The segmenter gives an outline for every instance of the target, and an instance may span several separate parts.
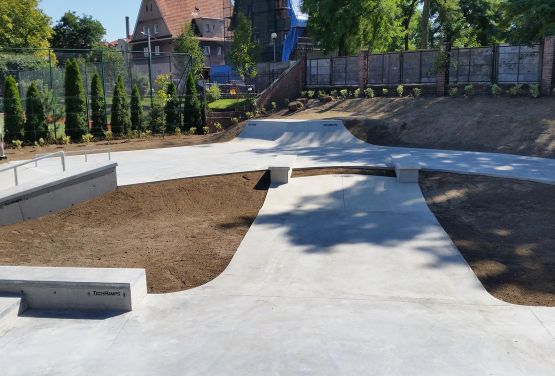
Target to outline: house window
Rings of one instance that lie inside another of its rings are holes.
[[[148,57],[149,56],[149,52],[148,47],[144,47],[144,57]]]
[[[220,56],[222,55],[222,47],[220,46],[218,46],[217,51],[217,55]]]
[[[156,55],[160,55],[160,47],[161,46],[157,45],[155,47],[155,53]]]
[[[204,55],[206,56],[210,56],[210,46],[204,46],[203,49]]]
[[[159,28],[157,24],[155,24],[154,27],[154,34],[158,34],[159,32]]]
[[[210,32],[210,25],[208,24],[206,24],[206,32]]]

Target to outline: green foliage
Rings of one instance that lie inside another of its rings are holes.
[[[166,133],[166,115],[165,110],[163,106],[159,101],[155,101],[153,106],[149,114],[149,123],[152,131],[159,133]]]
[[[475,90],[474,85],[473,85],[469,84],[471,85],[466,85],[464,88],[465,96],[470,97],[474,96],[475,92]]]
[[[192,135],[196,135],[197,131],[197,128],[195,127],[191,127],[189,130],[189,134]]]
[[[339,91],[340,94],[343,99],[346,99],[347,98],[349,93],[347,89],[343,89]]]
[[[202,128],[203,132],[204,135],[208,135],[210,131],[209,128],[210,127],[205,126],[207,127],[204,127]]]
[[[239,123],[239,119],[235,117],[231,118],[231,121],[234,126],[238,125]]]
[[[315,95],[315,91],[309,90],[307,93],[308,98],[313,98]]]
[[[87,144],[91,143],[94,139],[94,135],[89,133],[83,134],[81,139],[83,143]]]
[[[205,58],[199,41],[196,37],[193,31],[191,23],[186,23],[188,24],[184,25],[183,32],[175,42],[174,51],[177,53],[183,53],[187,54],[191,56],[192,62],[192,69],[194,77],[198,77],[201,73],[204,66],[204,62]]]
[[[214,84],[210,86],[206,93],[207,95],[207,99],[209,103],[219,100],[221,97],[221,91],[219,85],[215,84]]]
[[[131,100],[131,125],[133,130],[142,131],[144,126],[144,116],[143,111],[142,100],[140,90],[137,84],[135,84],[132,89]]]
[[[382,95],[384,96],[388,96],[389,93],[389,89],[385,88],[382,88]]]
[[[522,86],[521,84],[517,84],[513,86],[508,90],[509,95],[514,97],[518,96],[522,94]]]
[[[167,99],[165,108],[166,120],[166,126],[169,131],[174,133],[175,129],[181,126],[181,119],[179,111],[179,100],[177,96],[177,89],[174,83],[170,82],[167,86]]]
[[[4,127],[5,137],[7,141],[21,138],[23,135],[25,121],[21,99],[15,78],[12,76],[8,76],[5,81],[4,92],[4,120],[5,122]]]
[[[531,41],[538,41],[543,37],[551,35],[555,35],[555,2],[551,0],[505,0],[504,7],[507,16],[504,23],[508,29],[509,38],[510,42],[527,43]]]
[[[234,38],[231,44],[229,57],[232,65],[243,80],[255,78],[257,74],[256,65],[257,46],[253,39],[252,26],[249,20],[242,13],[238,13],[236,19],[235,18],[236,23],[234,31]]]
[[[26,94],[26,120],[24,130],[24,134],[25,140],[33,142],[37,141],[40,138],[44,138],[48,137],[48,126],[43,102],[41,94],[38,89],[36,84],[33,80]]]
[[[74,12],[66,12],[53,28],[52,45],[53,48],[78,49],[91,49],[102,41],[106,31],[101,23],[90,16],[84,15],[80,17]]]
[[[66,135],[64,137],[63,135],[60,139],[62,145],[69,145],[71,142],[71,137]]]
[[[5,48],[49,48],[49,39],[52,33],[50,25],[50,18],[40,9],[38,0],[2,0],[0,3],[0,47]]]
[[[457,87],[451,87],[449,90],[449,96],[451,97],[455,97],[459,95],[459,88]]]
[[[491,88],[491,91],[492,95],[497,97],[503,94],[503,90],[499,85],[495,84],[493,84]]]
[[[361,96],[362,92],[363,91],[359,88],[357,88],[354,92],[354,96],[355,98],[359,98]]]
[[[92,75],[90,93],[91,118],[91,122],[92,126],[91,131],[94,136],[98,137],[102,136],[105,125],[106,118],[105,107],[105,102],[103,89],[101,80],[97,71]]]
[[[412,93],[415,98],[417,98],[421,96],[422,94],[422,89],[418,88],[413,88]]]
[[[276,102],[272,102],[271,104],[272,112],[275,112],[277,109],[277,104]]]
[[[186,97],[184,103],[184,122],[190,127],[194,127],[198,128],[202,126],[202,113],[201,102],[199,98],[196,86],[196,82],[192,74],[193,73],[189,73],[187,80],[186,91]]]
[[[404,86],[402,85],[398,85],[396,89],[396,91],[399,97],[403,97],[404,91]]]
[[[78,63],[75,59],[71,59],[66,62],[65,83],[65,110],[66,114],[65,133],[73,139],[80,139],[82,135],[88,132],[88,128],[86,112],[86,105],[85,92]]]
[[[535,84],[529,86],[529,91],[532,98],[536,98],[540,97],[540,89],[539,85]]]
[[[251,119],[255,117],[255,114],[252,112],[245,112],[245,116],[247,119]]]
[[[374,98],[375,94],[373,89],[371,88],[366,88],[364,91],[366,97],[369,98]]]
[[[223,127],[221,123],[220,122],[216,122],[214,125],[215,128],[217,132],[219,132],[223,131]]]
[[[17,140],[12,140],[12,143],[17,150],[21,150],[23,145],[23,141],[19,140],[15,139]]]
[[[337,90],[332,90],[330,93],[331,96],[335,98],[337,98],[338,92]]]
[[[108,130],[107,130],[103,132],[104,137],[107,141],[111,141],[113,139],[113,135],[112,131]]]
[[[119,135],[124,135],[131,127],[131,117],[128,97],[125,88],[123,77],[119,76],[116,83],[113,94],[111,114],[111,129],[114,134]]]

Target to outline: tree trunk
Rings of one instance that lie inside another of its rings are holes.
[[[429,35],[429,28],[430,10],[430,6],[431,0],[424,0],[421,28],[421,49],[428,49]]]

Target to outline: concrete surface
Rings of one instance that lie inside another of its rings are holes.
[[[295,178],[285,185],[271,188],[264,205],[228,268],[215,280],[199,288],[180,293],[146,296],[142,306],[132,312],[114,316],[80,316],[29,311],[18,318],[0,340],[0,367],[3,375],[258,375],[276,374],[291,375],[523,375],[545,376],[555,374],[555,311],[551,308],[515,306],[496,300],[486,292],[427,207],[417,185],[397,183],[394,178],[354,175]]]
[[[147,293],[145,269],[72,268],[33,267],[11,266],[0,266],[0,294],[20,294],[24,299],[26,305],[29,309],[40,310],[124,311],[130,311],[140,305]]]
[[[105,163],[88,164],[75,168],[64,173],[50,174],[41,179],[36,179],[20,185],[5,189],[0,191],[0,226],[14,224],[21,221],[36,218],[56,212],[80,203],[100,196],[117,189],[116,163],[112,162],[103,162]]]

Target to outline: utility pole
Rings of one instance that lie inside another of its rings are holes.
[[[0,132],[0,160],[4,160],[8,158],[7,157],[4,152],[3,132],[4,131]]]
[[[150,27],[147,28],[147,33],[142,32],[141,34],[147,36],[148,40],[148,51],[149,79],[150,93],[151,101],[151,110],[154,106],[154,93],[152,77],[152,57],[151,40]]]

